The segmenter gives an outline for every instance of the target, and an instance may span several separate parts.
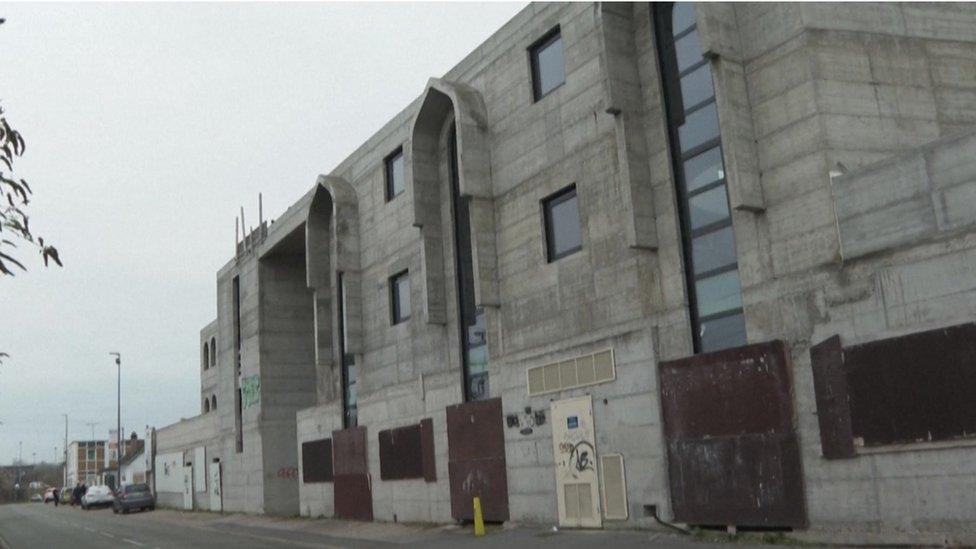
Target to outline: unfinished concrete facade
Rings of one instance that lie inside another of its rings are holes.
[[[249,235],[218,275],[218,319],[200,334],[216,365],[203,369],[202,394],[217,396],[206,460],[221,462],[223,510],[435,522],[467,518],[472,494],[489,501],[493,518],[590,526],[652,526],[653,516],[720,525],[787,527],[881,535],[974,536],[976,471],[969,431],[909,441],[873,439],[859,395],[816,383],[810,348],[837,335],[841,356],[854,356],[852,347],[976,320],[976,136],[976,8],[968,4],[693,4],[532,4],[444,76],[432,79],[422,94],[274,222]],[[568,192],[577,208],[579,244],[555,255],[550,215]],[[772,394],[722,393],[716,382],[729,375],[760,376],[757,363],[781,367]],[[759,472],[736,469],[733,462],[753,451],[784,468],[773,492],[749,492]],[[558,39],[564,80],[540,95],[539,55]],[[775,439],[762,434],[763,410],[753,413],[745,399],[768,399],[783,410]],[[680,393],[722,403],[742,424],[710,424],[702,403],[673,400]],[[692,190],[692,160],[718,150],[717,179]],[[185,447],[179,425],[158,431],[158,452]],[[732,248],[698,248],[697,238],[734,234]],[[709,305],[710,280],[729,274],[721,304]],[[701,462],[745,483],[726,485],[699,473]],[[712,496],[732,511],[707,510],[685,489]],[[712,265],[708,250],[733,255],[716,269],[692,272],[694,265]],[[696,112],[717,115],[715,127],[691,128]],[[839,436],[853,449],[839,457],[825,447]],[[487,443],[469,439],[458,419],[468,420]],[[707,338],[723,328],[735,344],[714,344]],[[920,410],[936,423],[961,412]],[[711,450],[731,461],[693,461]],[[740,317],[741,329],[708,322]],[[706,206],[695,201],[709,192],[721,199]],[[835,370],[845,383],[856,363]],[[402,168],[402,193],[389,181]],[[741,507],[741,499],[756,494],[756,505]],[[591,450],[581,462],[580,442]]]

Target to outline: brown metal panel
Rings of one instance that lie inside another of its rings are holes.
[[[334,472],[335,476],[346,474],[368,474],[366,447],[366,429],[363,425],[341,430],[333,431],[333,448]]]
[[[431,418],[425,418],[420,422],[422,466],[423,476],[426,482],[436,482],[436,477],[435,448],[434,443],[433,423]]]
[[[417,424],[398,428],[380,431],[378,435],[381,479],[388,480],[423,478],[423,461],[421,447],[421,431],[420,424]]]
[[[492,457],[504,457],[504,440],[501,398],[489,399],[448,406],[446,410],[448,429],[448,452],[449,460],[458,460],[481,459]]]
[[[458,520],[474,520],[473,499],[476,495],[480,499],[484,520],[490,522],[505,522],[509,517],[506,464],[504,459],[494,458],[476,460],[448,461],[450,484],[452,517]]]
[[[331,439],[321,439],[302,443],[302,456],[303,478],[303,483],[328,482],[333,481],[333,472],[332,443]]]
[[[333,431],[334,505],[336,517],[358,520],[372,520],[372,499],[370,479],[368,473],[366,446],[366,430],[364,426],[360,426],[341,430]]]
[[[810,351],[822,451],[824,457],[830,459],[850,458],[855,456],[851,423],[851,415],[846,373],[844,369],[844,356],[840,337],[836,335],[812,347]]]
[[[957,439],[976,435],[976,415],[971,404],[976,390],[976,322],[852,346],[844,349],[853,436],[861,438],[865,446]]]
[[[723,436],[760,432],[789,433],[793,428],[792,394],[785,345],[780,341],[750,345],[661,363],[661,381],[666,433],[669,438],[693,438]]]
[[[485,400],[448,406],[446,410],[448,443],[448,469],[451,492],[452,516],[458,520],[473,520],[472,498],[478,496],[481,500],[485,521],[504,521],[508,519],[508,495],[501,398]]]
[[[660,384],[672,503],[676,520],[693,524],[733,525],[773,527],[800,527],[806,523],[801,461],[793,423],[792,386],[788,353],[783,341],[752,345],[660,363]]]
[[[373,513],[371,489],[368,475],[362,474],[337,474],[334,479],[335,505],[335,516],[339,518],[366,521],[373,521]]]
[[[707,439],[668,441],[670,483],[672,488],[672,502],[675,519],[680,522],[703,525],[734,525],[746,527],[806,527],[806,519],[797,438],[791,434],[750,434]]]

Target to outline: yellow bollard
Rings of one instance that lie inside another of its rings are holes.
[[[480,501],[480,497],[474,497],[473,500],[474,522],[474,535],[477,537],[485,535],[485,529]]]

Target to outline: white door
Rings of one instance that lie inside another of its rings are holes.
[[[551,410],[559,523],[563,527],[602,527],[602,521],[598,483],[596,450],[591,396],[583,396],[551,402]]]
[[[209,484],[210,510],[218,512],[222,510],[221,485],[221,473],[220,462],[209,463]]]
[[[183,477],[183,508],[186,510],[193,510],[193,465],[182,467]]]

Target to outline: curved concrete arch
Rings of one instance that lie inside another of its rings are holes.
[[[341,394],[338,385],[339,374],[334,371],[333,365],[341,363],[338,344],[338,307],[334,305],[338,292],[338,273],[342,273],[346,288],[347,353],[362,353],[360,256],[358,196],[354,188],[344,178],[321,175],[317,180],[305,218],[306,269],[307,285],[314,291],[316,364],[320,382],[319,392],[320,400],[333,400]]]
[[[413,225],[421,229],[423,277],[424,314],[428,323],[441,324],[446,323],[444,260],[444,236],[441,217],[442,190],[440,171],[441,131],[446,120],[453,114],[457,136],[458,176],[461,197],[470,200],[472,249],[475,272],[475,299],[478,306],[498,306],[497,266],[491,180],[490,151],[486,107],[480,92],[470,86],[433,77],[428,83],[411,126],[410,139],[405,148],[405,161],[407,165],[407,187],[413,199]]]

